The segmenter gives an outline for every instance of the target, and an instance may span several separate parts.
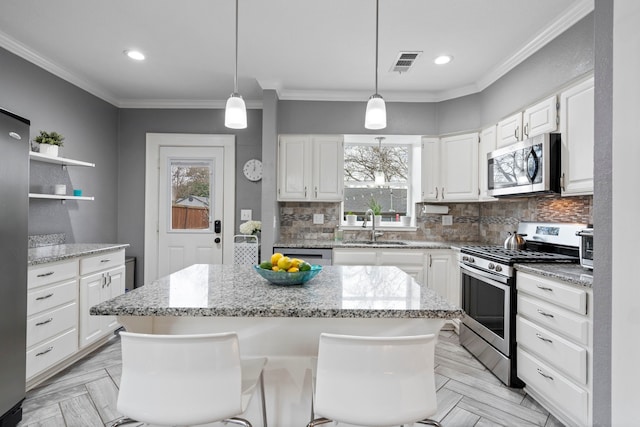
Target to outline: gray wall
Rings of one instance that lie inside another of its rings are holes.
[[[594,329],[593,382],[594,386],[593,401],[593,426],[610,426],[612,419],[612,353],[612,294],[613,276],[612,271],[613,235],[612,218],[613,190],[612,182],[613,82],[613,2],[596,0],[595,5],[595,120],[594,132],[595,142],[594,158],[599,160],[594,164],[594,227],[597,231],[594,240],[597,255],[594,261]]]
[[[128,254],[137,257],[136,284],[143,284],[144,247],[145,195],[145,169],[146,133],[236,134],[236,140],[236,213],[235,222],[237,231],[240,221],[240,209],[253,209],[253,220],[261,219],[261,182],[251,182],[244,178],[242,167],[247,160],[253,158],[261,159],[262,117],[262,110],[248,110],[248,129],[232,131],[224,127],[224,109],[211,110],[195,109],[120,109],[119,127],[118,222],[118,240],[132,244]]]
[[[66,184],[68,192],[73,188],[81,188],[85,195],[95,196],[95,201],[67,201],[64,205],[59,201],[31,200],[29,212],[29,234],[66,233],[67,242],[115,242],[117,237],[117,195],[118,159],[117,132],[118,109],[105,102],[7,51],[0,48],[0,106],[31,120],[31,139],[41,130],[61,132],[65,137],[64,145],[61,149],[61,156],[96,163],[96,168],[68,167],[65,171],[61,167],[31,161],[30,192],[52,192],[51,186],[57,183]]]

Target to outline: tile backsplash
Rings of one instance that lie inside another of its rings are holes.
[[[555,195],[514,199],[502,199],[494,201],[478,203],[455,203],[447,204],[454,223],[448,226],[442,225],[442,215],[428,214],[416,214],[416,231],[401,231],[385,230],[383,239],[471,242],[479,242],[489,244],[502,244],[510,231],[515,231],[520,221],[592,223],[593,196],[560,197]],[[307,239],[324,240],[332,240],[335,227],[340,223],[340,203],[280,202],[280,241],[295,241]],[[344,239],[366,239],[369,232],[357,230],[344,230]],[[324,225],[313,224],[313,214],[324,214]],[[421,203],[416,206],[416,212],[420,211]]]

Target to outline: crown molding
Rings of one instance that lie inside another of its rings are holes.
[[[563,14],[559,16],[549,25],[544,28],[541,32],[512,55],[491,70],[484,76],[477,81],[478,91],[482,91],[539,50],[547,44],[587,15],[594,10],[594,0],[582,0],[569,7]]]
[[[117,107],[125,109],[145,108],[150,109],[225,109],[226,105],[226,100],[191,100],[187,99],[183,100],[163,99],[150,99],[144,100],[131,99],[127,100],[121,100],[117,105]],[[262,100],[245,100],[245,102],[247,109],[262,109]]]
[[[64,80],[83,90],[115,106],[118,104],[117,100],[105,91],[96,87],[66,70],[47,58],[28,48],[0,30],[0,46],[12,53]]]

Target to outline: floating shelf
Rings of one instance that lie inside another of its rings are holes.
[[[43,155],[39,153],[35,152],[30,152],[30,159],[32,160],[49,163],[62,165],[63,166],[76,166],[91,167],[95,167],[95,163],[86,162],[77,160],[60,157],[54,157]]]
[[[29,198],[43,199],[66,200],[74,200],[93,201],[95,197],[91,196],[75,196],[61,195],[49,194],[33,193],[29,193]]]

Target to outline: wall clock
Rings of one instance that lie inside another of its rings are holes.
[[[246,178],[251,181],[258,181],[262,179],[263,169],[262,162],[257,159],[250,159],[244,164],[243,168],[243,172]]]

